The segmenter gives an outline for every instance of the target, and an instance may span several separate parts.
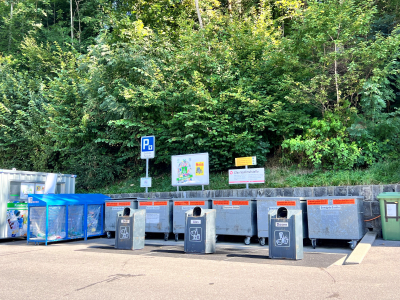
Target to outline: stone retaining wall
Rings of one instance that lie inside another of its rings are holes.
[[[335,196],[364,196],[364,219],[368,220],[380,215],[379,201],[376,196],[383,192],[400,192],[400,184],[394,184],[390,185],[341,186],[335,187],[331,186],[325,187],[309,187],[287,188],[279,188],[247,189],[234,189],[218,190],[167,192],[136,193],[118,194],[108,195],[115,199],[127,197],[154,198],[202,198],[225,197],[280,197],[284,196],[289,197],[312,197]],[[366,228],[378,232],[379,236],[381,233],[381,219],[378,218],[374,220],[366,222]]]

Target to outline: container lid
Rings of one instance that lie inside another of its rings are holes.
[[[379,199],[400,199],[400,192],[383,192],[385,193],[381,193],[376,197]]]

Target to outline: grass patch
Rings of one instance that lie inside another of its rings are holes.
[[[294,167],[277,167],[265,169],[265,184],[250,184],[250,188],[272,188],[295,187],[337,186],[350,185],[389,184],[394,184],[400,182],[400,161],[384,162],[378,163],[367,169],[341,170],[311,170],[301,169]],[[145,192],[145,188],[140,188],[140,178],[137,177],[118,182],[100,189],[87,191],[83,190],[77,190],[77,193],[95,193],[110,194],[133,193],[140,193]],[[233,185],[228,185],[228,171],[210,173],[210,184],[204,188],[207,190],[238,189],[245,188],[245,184]],[[149,188],[149,192],[161,192],[176,191],[176,187],[171,186],[171,174],[164,174],[151,179],[153,187]],[[201,190],[201,186],[195,186],[191,187],[180,187],[180,191]]]

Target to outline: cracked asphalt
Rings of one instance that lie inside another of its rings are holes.
[[[341,246],[319,247],[315,250],[306,246],[304,259],[300,261],[268,259],[268,247],[255,244],[248,246],[238,243],[217,243],[217,254],[201,255],[183,254],[183,242],[165,241],[153,239],[146,241],[146,246],[143,250],[131,251],[113,249],[114,241],[102,238],[83,241],[53,243],[47,246],[28,244],[23,240],[0,240],[0,299],[180,299],[388,299],[399,299],[400,273],[400,242],[385,241],[377,239],[361,265],[342,265],[351,249]]]

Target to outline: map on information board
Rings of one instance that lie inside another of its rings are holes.
[[[199,154],[191,154],[172,156],[171,159],[172,186],[200,185],[209,185],[209,164],[208,153],[201,153]]]

